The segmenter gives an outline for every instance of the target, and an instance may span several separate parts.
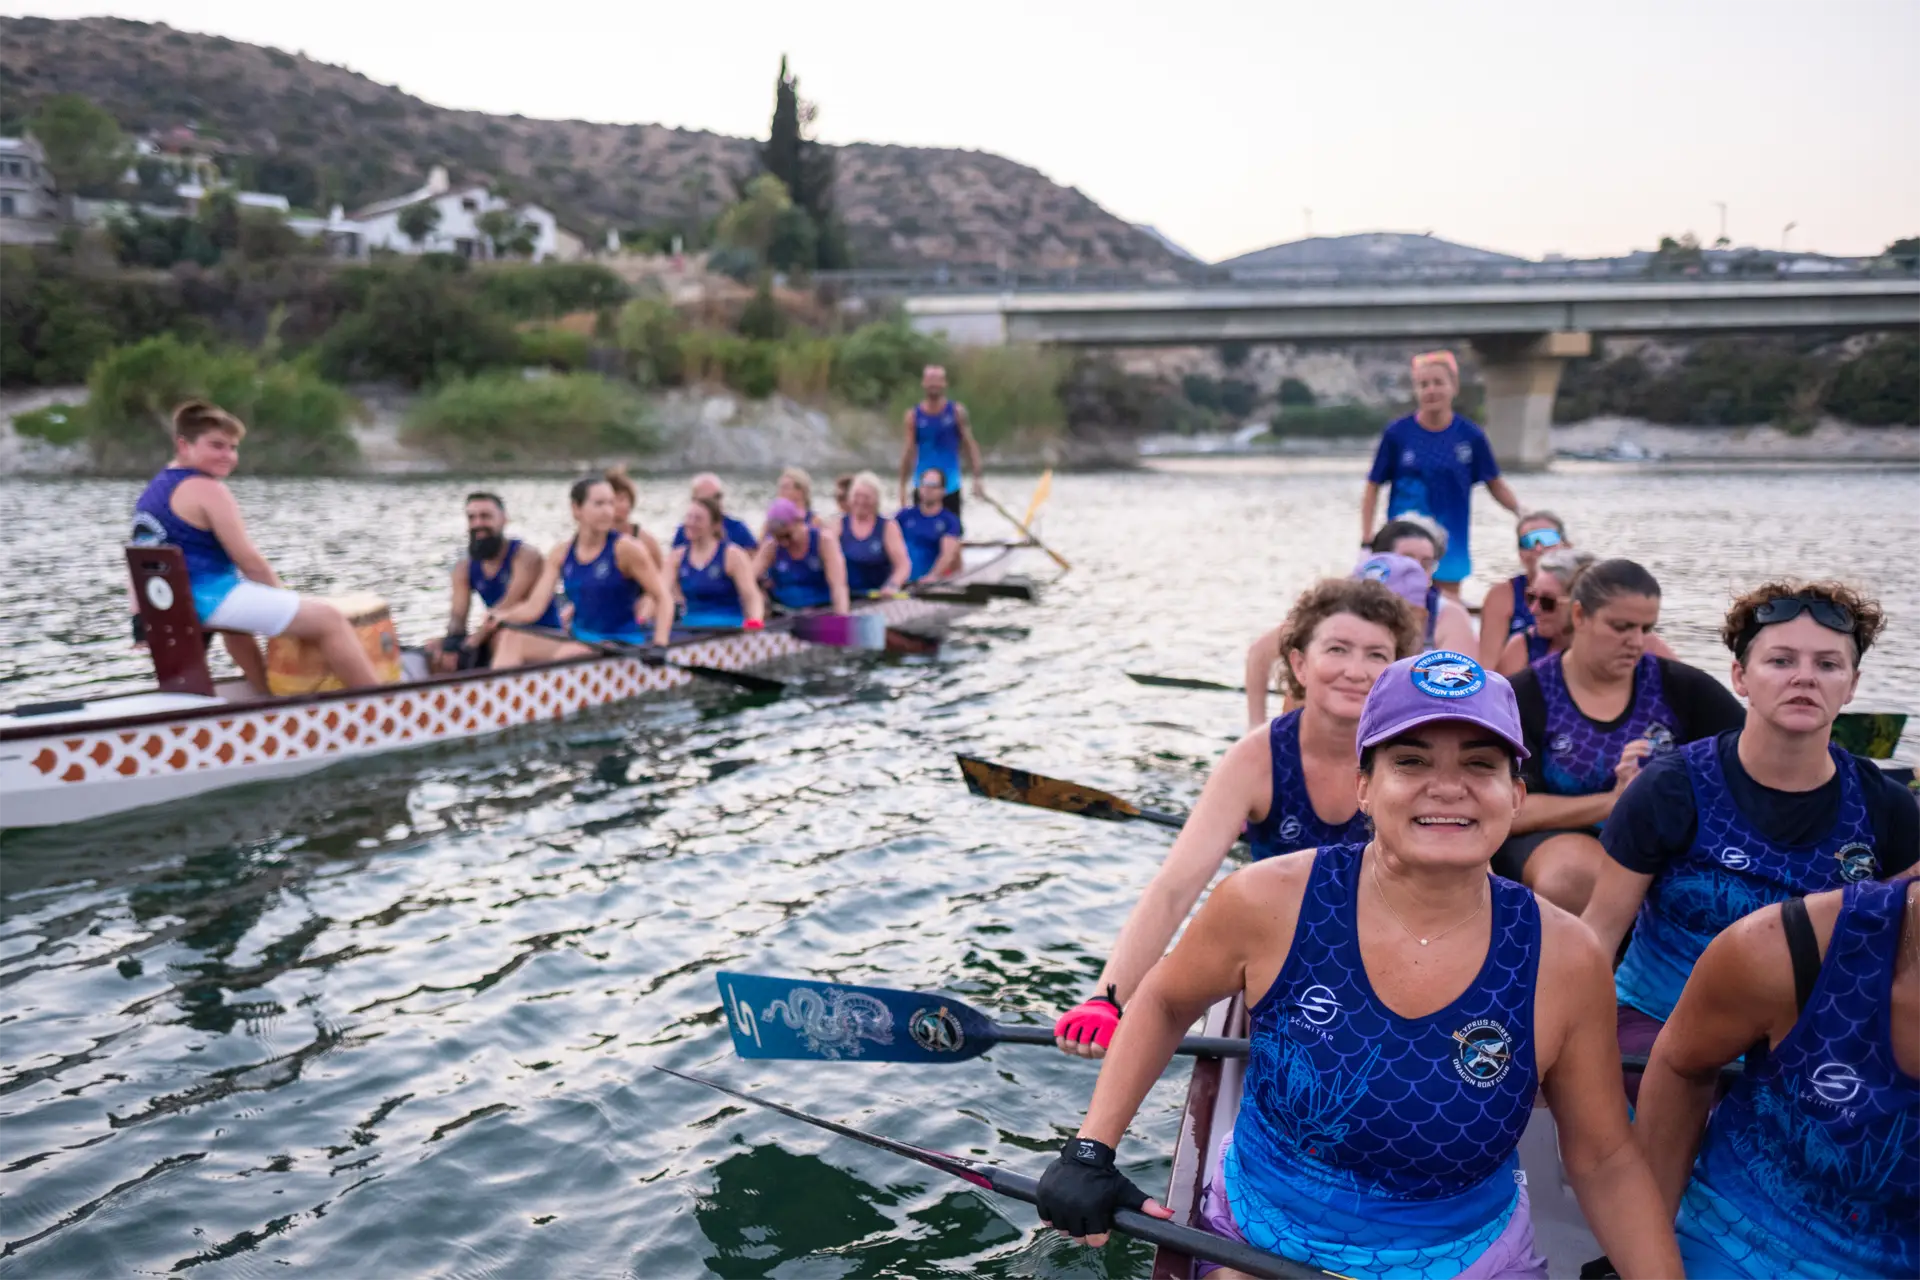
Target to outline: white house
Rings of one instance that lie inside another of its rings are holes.
[[[32,137],[0,138],[0,243],[46,243],[56,239],[60,213],[55,178],[47,166],[44,151]]]
[[[573,260],[585,254],[582,238],[560,227],[552,212],[533,204],[516,205],[481,185],[452,189],[444,166],[434,166],[425,185],[410,193],[371,204],[349,215],[347,220],[359,234],[353,256],[361,256],[379,248],[405,254],[440,252],[477,260],[495,257],[490,240],[477,225],[484,214],[500,210],[511,211],[518,220],[534,228],[532,260]],[[401,211],[420,204],[431,204],[440,214],[432,231],[421,242],[412,241],[400,227]]]

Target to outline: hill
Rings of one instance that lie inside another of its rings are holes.
[[[351,208],[418,187],[435,163],[444,164],[456,180],[490,180],[552,209],[577,230],[694,225],[714,215],[756,169],[757,141],[656,125],[544,120],[444,109],[349,70],[270,48],[112,17],[64,20],[0,17],[0,101],[10,122],[27,117],[46,94],[79,92],[106,107],[129,131],[157,131],[186,123],[254,158],[253,183],[312,209],[336,200]],[[862,144],[838,147],[837,203],[858,265],[997,264],[1028,268],[1169,269],[1179,261],[1162,243],[1030,167],[988,152]]]
[[[1257,274],[1263,271],[1323,268],[1356,269],[1510,263],[1525,261],[1514,256],[1454,243],[1429,235],[1377,232],[1331,237],[1313,237],[1271,246],[1221,262],[1219,266],[1237,274]]]

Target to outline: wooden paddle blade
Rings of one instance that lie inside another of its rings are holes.
[[[709,666],[665,661],[660,665],[687,672],[701,678],[729,684],[751,693],[778,695],[785,691],[787,683],[781,680],[744,671],[738,671]]]
[[[1050,495],[1053,471],[1049,467],[1043,473],[1036,485],[1034,492],[1021,523],[1025,525],[1031,525],[1040,509]]]
[[[1189,678],[1163,676],[1143,673],[1127,672],[1127,677],[1134,682],[1145,686],[1240,693],[1244,693],[1244,688],[1211,681]]]
[[[1851,753],[1871,759],[1886,759],[1892,756],[1901,739],[1908,716],[1904,713],[1843,712],[1837,718],[1832,729],[1832,743]]]
[[[736,1054],[743,1058],[881,1062],[948,1063],[977,1057],[998,1042],[996,1024],[982,1012],[956,999],[932,993],[721,971],[716,976]]]
[[[912,656],[933,656],[939,653],[941,645],[941,637],[897,628],[888,628],[885,632],[885,650],[890,653]]]
[[[1142,817],[1142,811],[1130,802],[1104,791],[963,755],[957,755],[966,785],[975,795],[1106,820],[1121,821]]]

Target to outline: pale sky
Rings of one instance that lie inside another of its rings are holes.
[[[1372,230],[1416,231],[1530,256],[1614,254],[1689,230],[1711,242],[1724,204],[1734,242],[1776,247],[1792,221],[1791,248],[1864,254],[1920,229],[1920,0],[1618,0],[1428,3],[1417,0],[1225,0],[903,4],[821,0],[592,0],[284,3],[280,0],[0,0],[0,13],[68,17],[105,12],[287,49],[351,68],[439,105],[531,116],[660,123],[759,137],[767,126],[778,59],[789,54],[826,139],[972,148],[1002,153],[1076,187],[1124,219],[1152,224],[1203,257],[1216,260],[1304,234],[1338,234]]]

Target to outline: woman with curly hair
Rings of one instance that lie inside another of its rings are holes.
[[[1066,1053],[1102,1057],[1125,1002],[1162,953],[1244,830],[1256,860],[1317,845],[1366,840],[1356,792],[1357,723],[1376,678],[1395,660],[1419,651],[1419,633],[1411,608],[1380,582],[1361,579],[1328,579],[1315,584],[1298,598],[1278,633],[1289,690],[1301,707],[1247,733],[1216,767],[1167,858],[1125,924],[1097,984],[1098,993],[1062,1016],[1056,1024],[1056,1042]]]
[[[1832,725],[1857,688],[1862,657],[1886,623],[1879,604],[1844,582],[1767,582],[1734,600],[1721,635],[1732,656],[1732,688],[1747,699],[1744,724],[1647,763],[1616,804],[1601,835],[1607,854],[1583,919],[1611,952],[1633,924],[1633,937],[1615,977],[1622,1051],[1645,1054],[1672,1011],[1691,970],[1713,938],[1743,917],[1771,904],[1897,873],[1916,862],[1920,822],[1913,793],[1886,778],[1876,765],[1831,745]]]

